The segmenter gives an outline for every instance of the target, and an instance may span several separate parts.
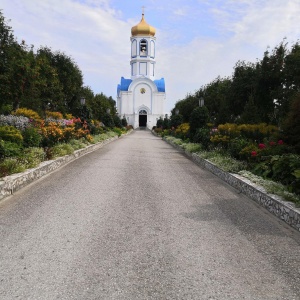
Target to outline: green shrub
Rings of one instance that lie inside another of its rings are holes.
[[[3,177],[7,176],[11,174],[18,173],[22,172],[26,170],[26,167],[22,164],[20,162],[17,158],[7,158],[0,162],[0,176]]]
[[[231,139],[228,145],[228,146],[227,150],[229,154],[233,157],[237,159],[241,159],[242,158],[241,151],[249,144],[248,140],[241,137],[240,138],[236,137],[236,138]]]
[[[75,139],[73,139],[68,142],[72,147],[74,150],[78,150],[86,147],[86,143],[84,143],[81,139],[77,140]]]
[[[4,139],[3,140],[12,142],[17,144],[22,145],[23,141],[23,137],[22,136],[21,131],[12,126],[0,126],[0,139]]]
[[[207,128],[199,128],[198,130],[197,128],[195,135],[193,137],[193,142],[198,143],[199,143],[207,150],[210,144],[210,130]]]
[[[295,202],[298,207],[300,206],[300,196],[293,193],[289,192],[285,186],[280,183],[272,181],[269,179],[264,179],[261,177],[256,175],[249,171],[243,170],[238,173],[238,174],[250,180],[250,181],[263,187],[268,193],[273,194],[280,196],[287,201]]]
[[[297,193],[295,194],[300,194],[300,156],[293,154],[287,154],[280,156],[277,155],[269,157],[260,163],[255,165],[255,166],[252,170],[254,174],[280,182],[288,188],[290,192]]]
[[[201,151],[202,149],[201,145],[197,143],[189,143],[184,145],[185,150],[191,153],[195,153]]]
[[[26,167],[27,168],[34,168],[38,166],[41,162],[45,160],[45,156],[46,156],[44,151],[43,148],[33,147],[28,148],[24,149],[23,155],[19,158],[20,163]]]
[[[233,173],[237,173],[242,170],[244,170],[247,168],[247,164],[245,162],[239,161],[226,154],[224,151],[220,151],[214,150],[216,151],[203,151],[197,154],[202,158],[208,160],[217,166],[224,171]]]
[[[189,124],[190,126],[190,132],[193,137],[196,133],[197,129],[205,127],[209,120],[209,116],[208,109],[204,106],[202,107],[198,107],[193,110],[190,116]]]
[[[69,144],[63,143],[62,144],[58,144],[52,147],[51,150],[52,158],[55,158],[71,154],[74,152],[74,148]]]
[[[113,130],[119,137],[122,135],[122,130],[120,128],[114,127]]]
[[[36,128],[32,127],[27,127],[22,133],[23,139],[23,143],[24,147],[38,147],[41,145],[42,137],[41,135]]]
[[[118,115],[114,115],[113,118],[113,120],[115,127],[121,128],[122,126],[122,122],[119,116]]]
[[[18,144],[12,142],[1,140],[0,141],[0,159],[3,159],[7,157],[17,157],[21,155],[22,153],[22,147]]]

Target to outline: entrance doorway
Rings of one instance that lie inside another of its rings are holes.
[[[139,113],[139,127],[146,127],[147,125],[147,111],[145,110],[141,110]]]

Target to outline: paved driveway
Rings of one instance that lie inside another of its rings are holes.
[[[75,161],[13,195],[0,203],[0,299],[104,299],[125,299],[132,300],[155,299],[263,299],[300,299],[300,234],[283,223],[210,173],[200,168],[159,138],[155,137],[148,131],[134,131],[133,133]]]

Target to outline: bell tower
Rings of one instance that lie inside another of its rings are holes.
[[[121,81],[117,88],[117,99],[118,115],[121,117],[126,118],[128,124],[133,126],[133,128],[147,128],[151,129],[156,123],[159,118],[164,116],[166,94],[165,93],[165,83],[164,78],[159,79],[155,79],[155,59],[156,53],[155,49],[156,45],[155,28],[151,26],[145,21],[144,13],[143,11],[141,20],[139,23],[131,28],[131,35],[130,39],[131,47],[131,57],[130,61],[131,71],[131,78],[127,79],[121,76]]]
[[[156,30],[145,21],[143,12],[141,22],[135,26],[131,30],[131,59],[130,63],[131,67],[131,80],[144,76],[154,81],[155,75],[155,44],[156,40],[155,35]]]

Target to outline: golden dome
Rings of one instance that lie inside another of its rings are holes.
[[[140,22],[140,23],[133,27],[132,26],[131,32],[132,36],[136,36],[140,35],[147,36],[154,36],[156,31],[154,27],[150,26],[145,20],[144,18],[144,14],[142,14],[142,18]]]

